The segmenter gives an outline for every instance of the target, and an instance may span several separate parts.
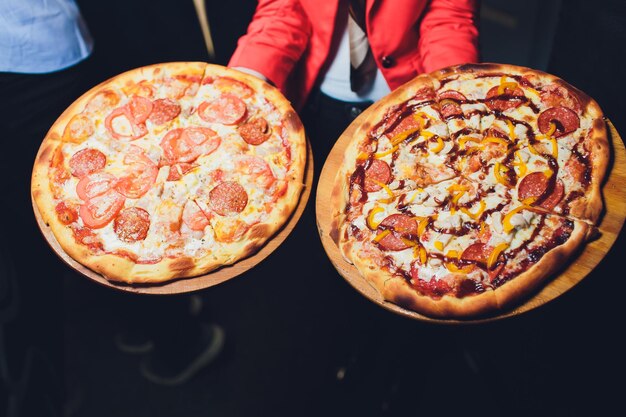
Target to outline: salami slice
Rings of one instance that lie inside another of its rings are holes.
[[[448,90],[439,94],[438,97],[440,108],[441,113],[443,118],[447,119],[458,116],[462,116],[463,112],[460,103],[464,102],[468,99],[461,93],[457,91],[453,90]]]
[[[549,179],[541,172],[534,172],[525,176],[518,185],[518,199],[523,200],[532,197],[540,197],[547,191],[549,184]],[[538,205],[543,208],[550,210],[554,208],[560,202],[564,195],[564,185],[558,178],[551,193]]]
[[[495,86],[488,91],[486,95],[485,103],[490,109],[502,112],[519,107],[523,103],[527,100],[522,89],[518,87],[512,91],[508,89],[505,90],[504,94],[500,95],[498,91],[500,86]]]
[[[403,238],[411,240],[417,235],[418,230],[418,226],[416,221],[408,215],[400,214],[392,214],[384,219],[379,226],[380,234],[384,230],[391,230],[391,233],[382,238],[378,243],[384,250],[396,251],[403,250],[409,247],[402,239]]]
[[[113,227],[115,232],[119,239],[125,242],[137,242],[146,238],[150,225],[150,214],[145,210],[138,207],[129,207],[120,211],[114,221]]]
[[[204,120],[208,122],[229,125],[234,125],[239,123],[243,118],[247,111],[246,105],[241,99],[234,95],[227,93],[212,101],[208,102],[202,102],[198,108],[198,115]]]
[[[251,120],[241,125],[238,129],[239,133],[245,142],[251,145],[257,146],[265,142],[269,138],[271,134],[271,130],[267,122],[264,118],[260,117]]]
[[[489,254],[487,250],[487,245],[479,242],[472,244],[465,249],[462,253],[460,259],[462,260],[480,263],[486,263]]]
[[[179,115],[181,111],[181,107],[178,103],[173,100],[167,98],[165,99],[158,99],[153,102],[153,106],[152,111],[149,116],[149,120],[156,125],[162,125],[174,119]]]
[[[236,214],[242,212],[246,206],[248,201],[248,196],[244,188],[238,183],[234,181],[226,181],[219,184],[212,189],[209,194],[209,205],[211,209],[222,216],[226,216]]]
[[[80,178],[86,175],[104,168],[106,164],[106,155],[99,150],[91,148],[86,148],[75,153],[70,159],[69,164],[72,175]]]
[[[539,130],[544,134],[551,130],[550,124],[554,124],[557,128],[552,135],[557,138],[577,130],[580,126],[580,120],[577,114],[572,110],[566,107],[561,106],[548,109],[541,113],[537,121]]]
[[[382,188],[378,183],[388,184],[390,182],[392,173],[390,168],[388,164],[384,161],[377,159],[373,159],[369,166],[365,171],[364,191],[369,192],[373,192],[378,191]]]

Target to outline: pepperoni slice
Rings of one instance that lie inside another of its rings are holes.
[[[177,181],[181,179],[185,174],[195,168],[195,165],[187,163],[178,163],[172,165],[168,174],[167,181]]]
[[[440,108],[441,113],[444,119],[446,119],[457,116],[463,115],[463,112],[459,102],[464,102],[468,99],[461,93],[457,91],[453,90],[448,90],[438,94],[438,97]]]
[[[375,182],[386,184],[390,182],[392,173],[390,168],[388,164],[384,161],[377,159],[373,159],[369,166],[365,171],[364,191],[368,192],[372,192],[379,191],[382,187]]]
[[[133,96],[130,101],[129,104],[130,113],[133,119],[133,123],[139,124],[144,123],[148,118],[153,108],[153,104],[151,100],[144,97],[137,96]]]
[[[242,212],[246,206],[248,201],[248,197],[246,191],[239,183],[232,181],[226,181],[219,184],[212,189],[209,194],[209,204],[211,209],[223,216],[235,214]]]
[[[146,238],[150,224],[150,214],[145,210],[138,207],[129,207],[121,210],[115,219],[113,225],[114,231],[119,238],[121,240],[125,242],[136,242]]]
[[[85,204],[81,205],[79,212],[80,217],[85,225],[91,229],[102,228],[112,220],[123,207],[125,200],[124,196],[123,196],[113,189],[110,189],[104,193],[86,201]]]
[[[83,115],[79,114],[72,117],[64,129],[63,138],[64,141],[75,143],[79,144],[83,142],[90,136],[94,133],[95,129],[92,121],[87,117]]]
[[[487,93],[485,103],[490,109],[502,112],[511,109],[519,107],[526,99],[523,90],[518,87],[512,91],[506,88],[504,94],[500,95],[498,92],[499,86],[494,86]]]
[[[564,186],[563,182],[559,179],[557,179],[554,188],[552,192],[544,201],[539,204],[539,206],[547,210],[551,210],[555,208],[562,199],[564,195]]]
[[[76,187],[76,191],[79,198],[86,201],[103,194],[113,188],[117,180],[112,174],[104,172],[97,172],[85,176],[81,178]]]
[[[534,172],[527,175],[523,178],[518,186],[518,196],[520,200],[523,200],[530,197],[540,197],[545,193],[549,185],[549,179],[541,172]],[[541,207],[550,210],[554,208],[560,202],[564,195],[564,184],[558,179],[551,194],[538,205]]]
[[[400,214],[392,214],[384,219],[378,227],[384,229],[393,231],[378,242],[385,250],[396,251],[403,250],[409,247],[401,238],[410,238],[413,236],[417,235],[418,226],[416,221],[408,215]]]
[[[233,125],[239,123],[243,118],[247,111],[246,105],[241,99],[234,95],[227,93],[228,94],[223,94],[218,98],[210,102],[202,102],[198,109],[198,113],[201,118],[208,122],[225,124],[226,125]]]
[[[79,178],[103,168],[106,164],[106,156],[99,150],[91,148],[86,148],[75,153],[70,159],[69,163],[71,174]]]
[[[257,146],[263,143],[269,138],[271,134],[271,130],[266,120],[263,117],[259,118],[253,119],[241,125],[238,129],[241,136],[245,142],[251,145]]]
[[[153,106],[152,111],[149,116],[149,120],[156,125],[161,125],[166,123],[174,119],[180,114],[181,110],[181,106],[176,102],[170,99],[166,98],[167,99],[158,99],[153,102]]]
[[[580,120],[577,114],[573,111],[566,107],[560,106],[558,107],[554,107],[546,110],[539,115],[537,123],[540,131],[545,134],[550,130],[550,124],[552,123],[556,125],[556,129],[552,136],[557,138],[572,132],[578,129],[580,125]]]
[[[410,130],[416,130],[420,128],[420,123],[415,115],[410,115],[403,118],[387,135],[391,140],[397,135]],[[392,121],[391,125],[396,122]],[[396,116],[396,120],[397,118],[400,116]]]
[[[475,243],[467,247],[462,253],[460,259],[463,260],[480,263],[485,263],[489,254],[488,249],[486,244],[480,243]]]
[[[185,205],[183,210],[182,219],[185,224],[192,230],[198,231],[202,231],[210,224],[209,220],[204,212],[200,208],[197,203],[190,199]]]

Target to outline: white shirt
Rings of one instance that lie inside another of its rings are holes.
[[[389,93],[390,89],[379,68],[377,72],[371,88],[358,94],[351,90],[350,77],[350,48],[347,24],[346,25],[336,53],[320,85],[320,90],[325,94],[336,99],[343,101],[355,102],[366,101],[377,101]]]
[[[45,73],[60,70],[75,64],[87,57],[92,52],[93,42],[91,37],[74,0],[0,0],[0,71],[5,72],[32,73]]]

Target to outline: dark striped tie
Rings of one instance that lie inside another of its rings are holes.
[[[376,74],[377,68],[367,37],[365,19],[366,4],[365,0],[350,0],[349,7],[348,29],[350,48],[350,57],[351,67],[350,71],[351,91],[359,93],[372,86]]]

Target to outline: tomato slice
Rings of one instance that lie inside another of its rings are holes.
[[[208,128],[194,128],[174,129],[167,133],[161,141],[160,145],[164,151],[165,158],[168,164],[178,163],[187,163],[192,162],[201,155],[208,154],[214,151],[218,147],[221,142],[220,137],[212,130]]]
[[[144,97],[137,96],[133,96],[129,103],[130,113],[132,117],[135,124],[140,124],[145,122],[148,118],[153,109],[153,105],[152,101]]]
[[[201,231],[205,229],[205,227],[209,225],[209,220],[204,212],[200,208],[196,202],[189,200],[186,204],[183,211],[182,218],[183,222],[192,230]]]
[[[126,197],[131,198],[138,198],[145,194],[152,186],[155,181],[158,174],[158,167],[154,164],[140,147],[132,146],[124,159],[124,163],[130,166],[126,175],[122,176],[116,184],[116,190]]]
[[[105,119],[105,126],[110,135],[115,139],[120,139],[135,140],[145,136],[148,132],[147,128],[144,123],[137,123],[132,113],[131,107],[127,105],[114,109]],[[119,124],[114,125],[115,120],[118,119],[125,119],[118,122]]]
[[[79,181],[76,187],[76,190],[78,197],[85,201],[89,200],[95,197],[103,194],[113,188],[117,180],[116,177],[109,173],[103,172],[97,172],[85,176]]]
[[[139,198],[149,191],[155,181],[158,174],[158,168],[153,165],[151,166],[144,166],[144,168],[137,168],[129,171],[129,174],[120,178],[116,185],[116,190],[127,198]]]
[[[124,206],[125,200],[124,196],[112,189],[111,189],[103,193],[88,200],[80,207],[79,214],[85,225],[92,229],[102,228],[112,220],[122,208]]]

